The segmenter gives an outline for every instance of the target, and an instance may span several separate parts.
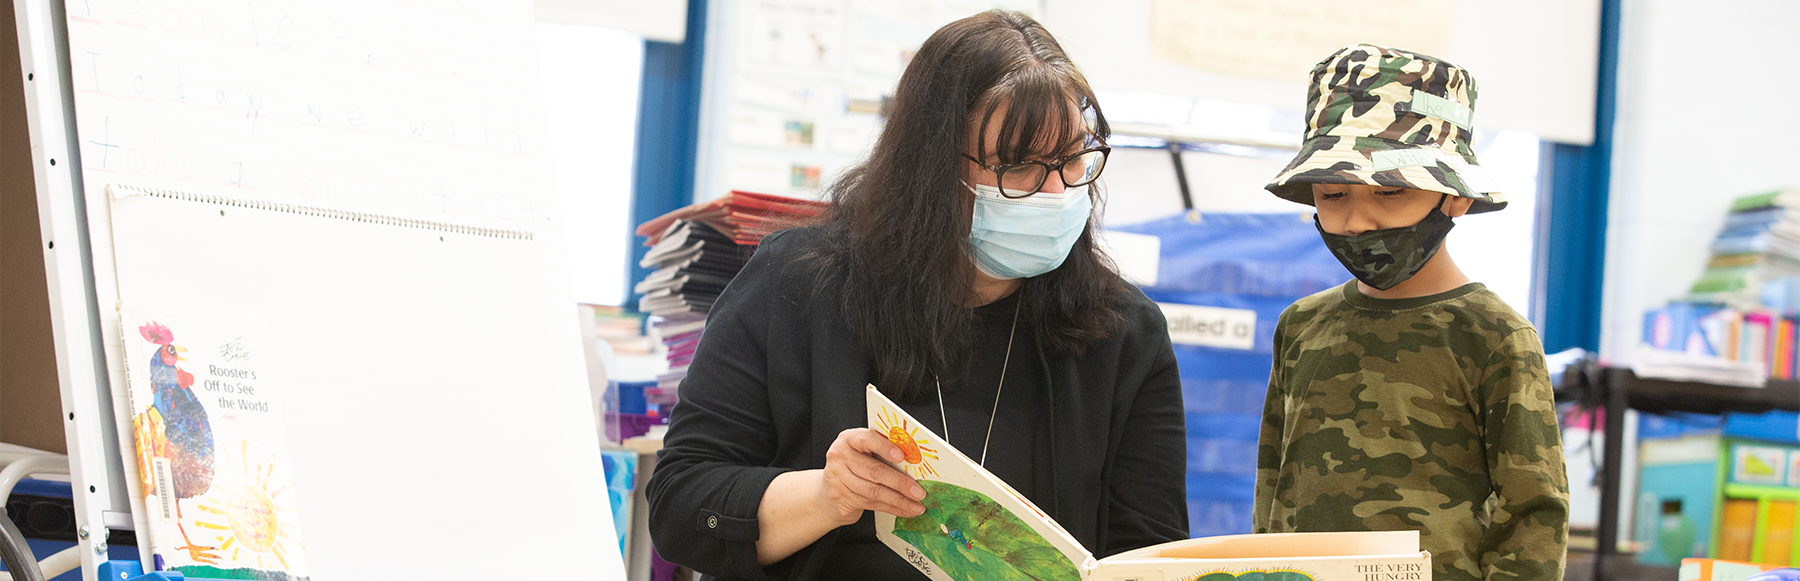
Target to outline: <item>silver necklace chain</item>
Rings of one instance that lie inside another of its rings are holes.
[[[990,415],[990,420],[984,440],[982,452],[978,464],[985,467],[985,459],[988,449],[1002,391],[1016,332],[1022,298],[1015,303],[1015,311],[1009,334],[1006,352],[993,406]],[[934,376],[940,411],[940,419],[944,430],[943,437],[946,443],[949,444],[948,423],[943,400],[940,380]]]

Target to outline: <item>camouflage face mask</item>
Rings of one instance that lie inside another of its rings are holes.
[[[1353,237],[1325,232],[1315,213],[1315,224],[1329,250],[1359,281],[1379,290],[1387,290],[1412,277],[1437,253],[1454,223],[1450,217],[1441,212],[1442,202],[1417,224],[1406,227],[1367,231]]]

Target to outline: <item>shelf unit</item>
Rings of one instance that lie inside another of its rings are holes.
[[[1630,409],[1654,413],[1681,412],[1720,414],[1729,412],[1760,413],[1777,410],[1800,411],[1800,381],[1769,380],[1764,388],[1750,388],[1695,382],[1641,378],[1628,369],[1602,368],[1593,382],[1572,368],[1557,392],[1557,401],[1583,401],[1600,405],[1605,408],[1604,444],[1601,480],[1601,503],[1596,538],[1593,580],[1615,579],[1607,575],[1608,556],[1616,555],[1619,540],[1618,521],[1620,506],[1625,410]]]
[[[1770,518],[1771,502],[1800,502],[1800,491],[1789,487],[1750,485],[1746,484],[1726,483],[1718,494],[1725,498],[1755,501],[1757,508],[1754,529],[1759,535],[1764,533]],[[1777,545],[1772,545],[1767,542],[1756,542],[1748,559],[1753,562],[1764,563],[1768,550]],[[1790,536],[1782,552],[1790,559],[1796,554],[1800,554],[1800,536]],[[1718,554],[1722,530],[1715,526],[1712,536],[1713,553]]]

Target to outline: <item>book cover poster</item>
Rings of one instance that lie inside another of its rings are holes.
[[[874,514],[877,537],[926,576],[937,581],[1079,581],[1094,564],[1093,558],[1076,540],[1028,500],[954,448],[872,387],[868,386],[868,427],[883,433],[904,451],[904,461],[893,465],[915,479],[926,491],[924,514],[914,517],[899,517],[878,511]]]
[[[176,570],[189,577],[297,581],[308,579],[298,497],[288,459],[278,388],[268,369],[268,354],[260,350],[264,321],[258,317],[127,304],[121,308],[122,338],[127,374],[126,406],[119,411],[122,423],[129,414],[130,439],[137,452],[135,476],[139,498],[133,500],[140,534],[149,531],[150,564],[158,570]]]

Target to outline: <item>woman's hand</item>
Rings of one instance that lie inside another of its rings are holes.
[[[857,522],[864,510],[877,510],[901,517],[916,516],[923,513],[924,507],[919,501],[925,497],[925,491],[915,480],[871,455],[877,455],[899,463],[904,457],[900,448],[879,432],[869,428],[852,428],[840,433],[827,452],[817,500],[822,511],[841,526]]]
[[[864,427],[842,431],[828,450],[825,468],[782,473],[772,480],[764,494],[758,513],[760,535],[756,543],[758,564],[767,566],[787,557],[813,543],[833,529],[858,522],[865,510],[878,510],[903,517],[922,515],[924,491],[913,479],[878,460],[873,454],[899,461],[904,458],[900,449],[879,432]]]

